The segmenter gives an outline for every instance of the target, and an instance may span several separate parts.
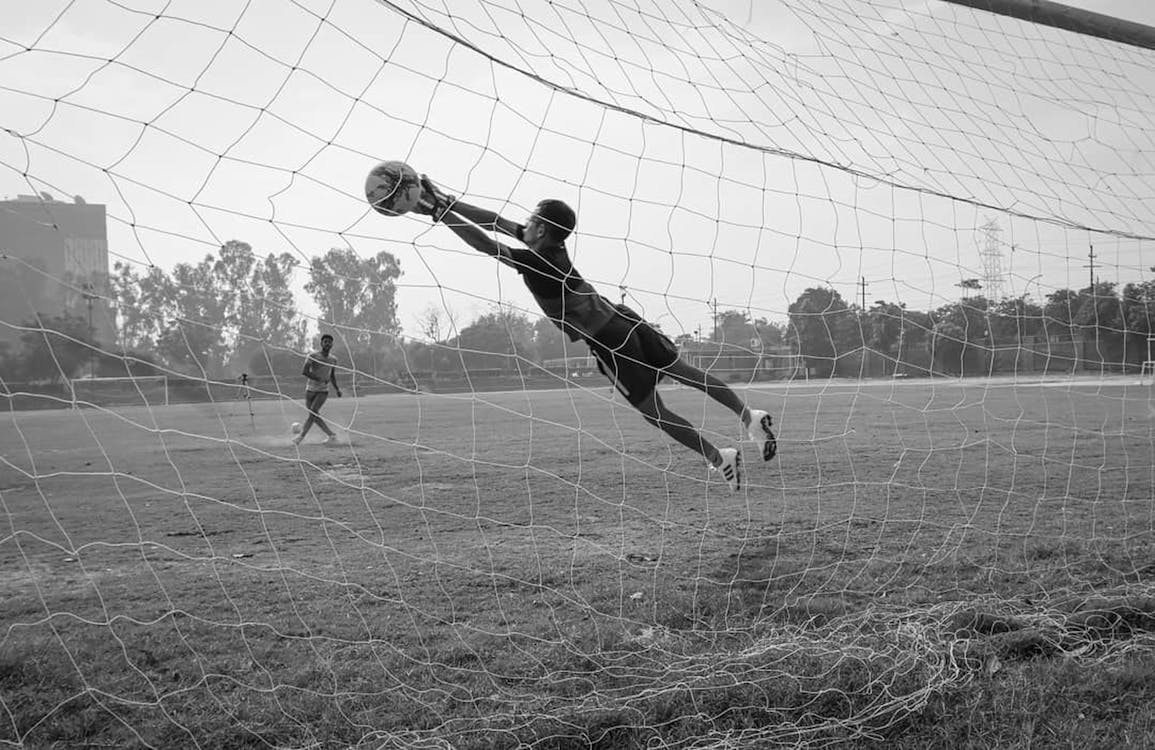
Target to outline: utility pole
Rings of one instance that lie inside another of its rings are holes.
[[[868,283],[864,277],[861,277],[860,281],[856,284],[861,288],[861,308],[863,313],[865,313],[867,308],[866,305],[866,296]]]
[[[1092,244],[1088,247],[1090,248],[1088,256],[1090,261],[1089,264],[1084,264],[1085,267],[1090,269],[1089,274],[1090,287],[1093,292],[1096,283],[1095,274],[1095,261],[1096,255]]]
[[[711,300],[713,330],[711,335],[716,341],[719,337],[718,326],[718,312],[717,310],[718,306],[717,299],[715,298]]]

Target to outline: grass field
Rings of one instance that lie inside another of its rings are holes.
[[[349,444],[290,446],[288,423],[301,418],[299,400],[242,403],[5,413],[0,423],[0,747],[538,747],[545,748],[831,746],[906,747],[1150,747],[1155,745],[1155,393],[1129,380],[1045,385],[991,381],[781,386],[748,392],[780,425],[780,457],[764,465],[747,449],[748,486],[733,495],[697,458],[655,432],[607,389],[331,399],[326,410]],[[691,389],[664,390],[666,401],[724,444],[739,433],[726,412]]]

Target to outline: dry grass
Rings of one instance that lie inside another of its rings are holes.
[[[606,390],[330,400],[328,414],[350,428],[351,446],[290,448],[286,425],[299,417],[299,401],[258,402],[255,431],[246,408],[231,404],[7,414],[0,422],[0,747],[553,747],[703,747],[876,745],[880,747],[1147,747],[1155,744],[1152,594],[1155,524],[1152,391],[1120,383],[1055,387],[992,382],[776,388],[750,393],[782,423],[780,459],[751,465],[747,490],[730,496],[692,455],[662,439]],[[725,413],[693,391],[675,389],[666,400],[722,440],[737,435]]]

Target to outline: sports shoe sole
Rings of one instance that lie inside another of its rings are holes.
[[[763,461],[770,461],[777,455],[777,442],[776,437],[771,428],[772,424],[772,420],[769,414],[763,416],[760,422],[760,426],[766,438],[762,446],[762,455]]]

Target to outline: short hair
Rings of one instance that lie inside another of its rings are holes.
[[[546,199],[539,202],[535,213],[544,225],[547,236],[558,242],[564,241],[573,231],[576,225],[576,214],[570,206],[561,200],[553,199]]]
[[[320,338],[320,340],[322,343],[327,339],[333,342],[334,338],[332,334],[325,333],[327,334],[323,334]]]

